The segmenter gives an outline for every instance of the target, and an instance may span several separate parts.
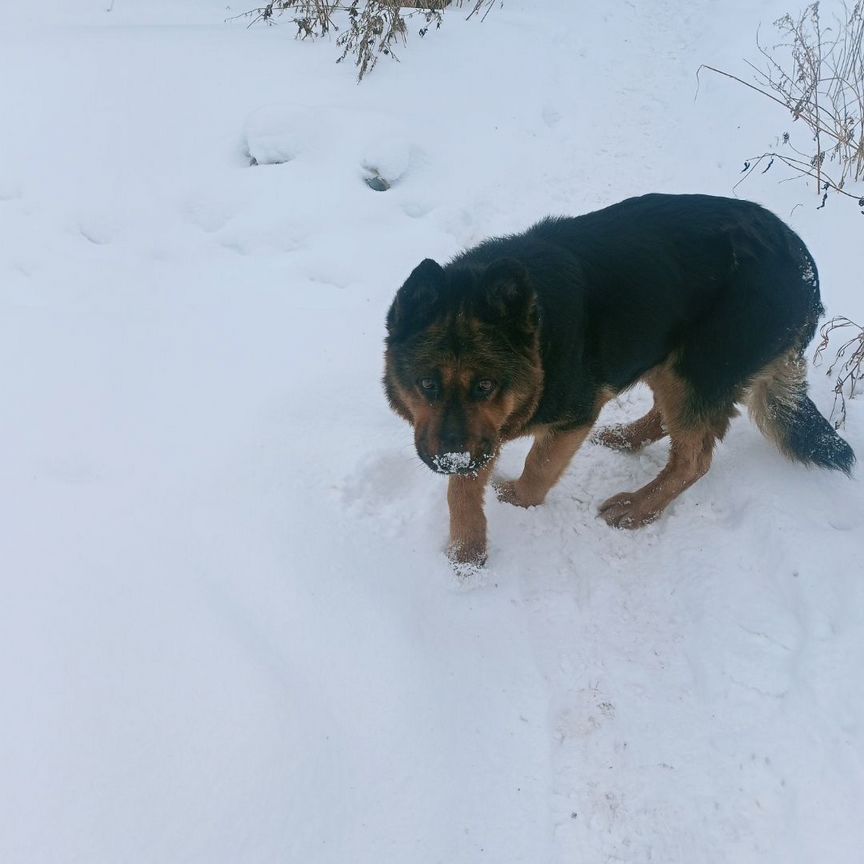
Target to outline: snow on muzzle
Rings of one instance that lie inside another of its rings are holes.
[[[432,464],[437,472],[443,474],[475,474],[489,462],[490,456],[485,455],[480,459],[473,459],[469,451],[462,452],[449,452],[431,457]]]

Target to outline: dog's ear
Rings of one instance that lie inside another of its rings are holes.
[[[413,271],[399,290],[391,306],[387,316],[387,332],[391,335],[409,328],[430,313],[445,281],[444,269],[432,259],[425,259]]]
[[[531,329],[537,325],[537,316],[536,295],[530,283],[527,271],[522,263],[512,258],[502,258],[489,265],[481,278],[481,286],[484,299],[489,310],[495,318],[510,321],[518,326]]]

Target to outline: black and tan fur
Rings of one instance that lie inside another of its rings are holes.
[[[641,380],[655,393],[652,411],[630,425],[600,430],[595,440],[614,448],[632,451],[669,435],[669,461],[658,477],[639,490],[617,494],[600,506],[600,513],[611,526],[631,529],[655,520],[676,497],[708,471],[716,443],[723,438],[738,404],[746,404],[759,429],[791,459],[850,472],[855,455],[808,399],[804,353],[822,311],[816,267],[803,242],[779,219],[752,203],[706,196],[646,195],[581,217],[544,220],[523,234],[490,240],[441,266],[427,258],[401,287],[388,313],[384,386],[393,409],[413,425],[417,454],[432,470],[450,475],[451,556],[460,563],[483,563],[487,552],[483,494],[502,443],[521,435],[535,436],[520,478],[495,484],[500,499],[524,507],[540,504],[591,431],[604,402]]]

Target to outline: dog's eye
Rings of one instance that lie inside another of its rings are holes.
[[[421,388],[428,393],[433,393],[436,389],[436,383],[434,379],[426,377],[419,380],[419,384]]]
[[[495,388],[495,382],[490,379],[480,379],[475,386],[477,393],[481,395],[488,395],[492,393]]]

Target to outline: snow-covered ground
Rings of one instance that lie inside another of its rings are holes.
[[[0,1],[0,861],[11,864],[229,862],[412,864],[599,862],[859,864],[864,858],[864,491],[860,481],[787,464],[744,418],[735,423],[710,472],[656,524],[631,534],[612,530],[594,516],[599,501],[653,477],[665,459],[663,443],[631,458],[587,445],[543,508],[523,511],[489,500],[490,564],[482,575],[460,582],[445,562],[446,486],[415,458],[409,430],[388,411],[380,386],[384,314],[395,290],[421,257],[445,258],[493,233],[522,229],[547,212],[577,214],[644,191],[730,193],[744,158],[770,148],[791,124],[767,101],[707,72],[696,95],[699,62],[743,72],[756,28],[788,10],[784,2],[743,0],[627,3],[509,0],[482,24],[451,14],[442,30],[410,45],[358,87],[332,43],[295,42],[292,24],[248,29],[214,0],[96,0]],[[828,312],[862,319],[860,214],[837,198],[817,212],[815,192],[772,171],[751,177],[737,192],[767,205],[801,232],[819,262]],[[607,420],[635,416],[649,400],[639,389],[607,408]],[[864,457],[864,409],[853,401],[845,434]],[[830,412],[831,380],[811,370],[814,400]],[[395,183],[387,193],[372,192],[362,179],[375,170]],[[508,448],[501,468],[515,474],[527,443]]]

